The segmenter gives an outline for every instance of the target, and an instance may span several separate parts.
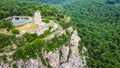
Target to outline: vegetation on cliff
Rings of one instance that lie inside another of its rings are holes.
[[[62,5],[58,7],[64,8],[64,11],[69,14],[71,15],[72,23],[70,23],[76,26],[74,26],[79,32],[79,36],[80,36],[82,40],[81,44],[82,46],[86,46],[88,50],[88,57],[89,57],[87,62],[89,67],[96,68],[101,68],[99,67],[106,68],[119,68],[120,66],[120,54],[119,56],[120,48],[120,27],[119,29],[120,25],[120,8],[120,1],[118,0],[84,0],[75,0],[74,2],[61,4]]]
[[[42,3],[26,2],[17,2],[11,1],[10,3],[7,1],[4,0],[0,2],[1,3],[0,6],[2,6],[0,9],[0,19],[7,18],[5,17],[16,15],[23,15],[32,16],[34,11],[37,10],[41,10],[41,14],[43,15],[43,18],[53,19],[54,20],[60,21],[63,23],[59,23],[63,26],[66,27],[70,25],[72,25],[77,29],[82,40],[81,45],[87,47],[88,51],[88,57],[87,63],[88,67],[97,68],[101,68],[99,67],[106,68],[119,68],[120,66],[120,53],[119,55],[120,49],[120,8],[119,0],[80,0],[70,3],[65,4],[62,6],[60,7],[64,8],[64,11],[70,15],[71,15],[71,22],[67,24],[60,18],[64,18],[64,13],[62,12],[60,12],[53,8],[51,8],[47,5],[41,4]],[[38,43],[45,45],[46,50],[53,49],[48,46],[47,48],[46,45],[51,44],[54,46],[51,47],[55,48],[53,47],[57,48],[54,45],[59,44],[57,43],[63,44],[63,42],[58,42],[60,40],[62,40],[56,37],[55,40],[53,38],[52,41],[56,42],[52,44],[51,40],[47,42],[47,44],[44,44],[40,42],[37,42],[38,40],[42,41],[40,40],[42,39],[36,39],[36,34],[27,34],[22,36],[24,37],[22,38],[17,38],[17,40],[21,41],[16,45],[19,47],[14,55],[16,59],[17,59],[25,57],[25,58],[34,57],[36,56],[36,53],[32,51],[29,54],[29,49],[34,49],[31,47],[33,43],[35,43],[37,47],[37,44]],[[0,50],[4,49],[5,46],[8,46],[8,42],[9,44],[10,42],[7,38],[11,39],[11,36],[13,41],[16,39],[14,36],[5,35],[1,34],[0,39]],[[62,0],[57,0],[56,2],[54,2],[54,0],[50,2],[49,0],[45,0],[41,1],[44,2],[52,4],[59,4],[57,3],[58,1],[61,5]],[[64,41],[66,41],[67,40],[65,39],[69,37],[65,37],[61,39]],[[19,52],[23,54],[24,55],[19,56],[17,52]],[[25,54],[27,54],[30,56],[25,56]],[[26,39],[26,41],[21,40],[23,39]],[[28,50],[28,52],[23,50]],[[40,45],[38,45],[38,46],[42,46]],[[10,5],[5,5],[8,4]],[[1,27],[1,23],[0,25]],[[4,38],[4,42],[3,40]],[[43,40],[42,42],[44,42]],[[28,36],[30,37],[27,37]],[[56,40],[57,38],[57,41]],[[30,43],[32,44],[29,44]]]

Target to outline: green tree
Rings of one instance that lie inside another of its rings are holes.
[[[12,29],[12,33],[15,34],[20,34],[20,31],[16,29]]]

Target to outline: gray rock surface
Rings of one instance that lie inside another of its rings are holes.
[[[68,47],[70,46],[63,46],[61,49],[62,54],[60,62],[63,63],[67,62],[67,57],[69,53],[70,48]]]
[[[0,62],[0,68],[13,68],[12,65],[15,64],[16,64],[18,68],[48,68],[48,64],[49,65],[53,68],[85,68],[87,66],[86,63],[86,56],[81,56],[79,53],[78,45],[79,46],[80,44],[79,43],[80,39],[78,35],[77,30],[73,30],[71,26],[69,29],[68,27],[69,32],[73,32],[73,34],[72,34],[70,39],[69,40],[68,44],[67,45],[63,45],[61,48],[57,49],[53,52],[48,52],[48,53],[45,51],[44,50],[41,52],[44,60],[46,60],[46,66],[42,64],[42,62],[40,58],[32,59],[32,58],[27,61],[23,61],[22,59],[18,61],[14,61],[11,63],[5,63],[7,64]],[[87,51],[87,50],[84,46],[82,54],[83,53],[85,52],[83,51]]]
[[[86,60],[82,60],[81,58],[86,58],[81,56],[80,57],[78,50],[79,52],[78,48],[80,39],[78,35],[77,36],[77,31],[75,30],[72,35],[70,41],[70,51],[71,49],[70,57],[69,57],[67,62],[62,64],[60,67],[61,68],[84,68],[86,65]]]

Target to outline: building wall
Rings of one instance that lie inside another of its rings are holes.
[[[40,25],[42,22],[41,15],[39,11],[36,11],[34,14],[34,23]]]

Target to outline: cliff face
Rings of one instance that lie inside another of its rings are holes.
[[[32,59],[32,58],[26,61],[23,61],[22,59],[18,61],[12,61],[11,63],[7,63],[5,64],[1,62],[0,67],[1,68],[13,68],[13,65],[17,65],[14,67],[23,68],[82,68],[86,67],[86,57],[82,55],[79,54],[79,49],[77,48],[81,45],[79,43],[81,39],[80,39],[78,35],[77,30],[73,30],[70,26],[70,28],[68,28],[68,31],[72,33],[71,37],[68,42],[68,44],[63,45],[61,48],[57,49],[53,52],[48,52],[48,53],[45,51],[44,50],[40,53],[43,53],[41,54],[43,57],[42,59],[38,57],[36,59]],[[86,51],[83,47],[84,50],[82,50],[82,54],[83,53]],[[44,65],[43,63],[43,59],[47,61],[44,61]],[[62,33],[64,33],[63,31]]]

